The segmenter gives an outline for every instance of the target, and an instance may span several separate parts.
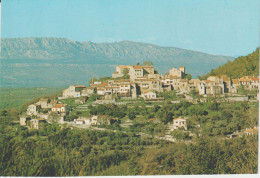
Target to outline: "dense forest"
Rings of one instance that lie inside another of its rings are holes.
[[[156,175],[185,174],[227,174],[256,173],[258,165],[258,141],[257,135],[237,137],[230,139],[225,138],[226,134],[252,126],[258,125],[258,104],[252,106],[245,102],[239,103],[217,103],[213,101],[212,102],[202,103],[197,105],[185,102],[178,104],[170,104],[166,102],[164,105],[147,108],[143,107],[136,107],[130,110],[124,106],[106,105],[91,106],[91,110],[92,114],[99,113],[119,118],[128,117],[134,121],[134,125],[127,130],[123,130],[116,122],[110,126],[115,131],[100,131],[88,129],[71,128],[66,125],[50,124],[46,124],[38,130],[30,129],[21,126],[15,122],[18,118],[19,111],[12,109],[0,111],[0,176],[78,176],[101,175]],[[188,129],[196,133],[201,133],[203,136],[195,136],[191,139],[177,133],[174,133],[179,140],[178,142],[169,142],[152,137],[141,136],[138,134],[141,130],[152,135],[156,134],[163,129],[164,124],[155,125],[147,122],[139,122],[141,113],[147,120],[155,115],[156,117],[161,118],[162,123],[168,123],[173,116],[184,115],[189,115]],[[194,127],[198,125],[202,127]]]
[[[211,76],[220,75],[225,75],[229,76],[234,79],[235,78],[239,78],[243,76],[254,75],[259,75],[259,48],[257,48],[254,52],[246,56],[242,56],[237,58],[233,61],[232,62],[230,61],[223,65],[215,69],[212,69],[211,72],[203,76],[202,78],[206,79],[208,76],[213,75]]]

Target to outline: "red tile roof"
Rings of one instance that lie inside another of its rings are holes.
[[[80,88],[85,88],[87,86],[81,85],[72,85],[77,88],[77,87]]]
[[[206,83],[213,83],[213,81],[207,80],[202,80]]]
[[[246,129],[245,132],[256,133],[258,132],[258,128],[253,128],[255,129]]]
[[[67,104],[56,104],[56,105],[52,107],[54,108],[59,108],[67,106]]]
[[[253,78],[250,80],[257,81],[259,82],[259,78]]]
[[[154,66],[141,66],[144,68],[154,68]]]
[[[239,84],[239,82],[240,84],[239,79],[233,79],[231,80],[233,84]]]
[[[242,82],[249,82],[251,80],[249,79],[243,79],[245,78],[239,80]]]
[[[143,94],[146,94],[150,92],[152,93],[156,93],[150,90],[146,90],[148,91],[144,91]]]
[[[120,65],[117,67],[124,68],[128,68],[128,66],[124,65]]]
[[[182,79],[180,77],[169,75],[171,76],[165,77],[168,79]]]
[[[143,69],[142,66],[135,66],[132,68],[137,69]]]

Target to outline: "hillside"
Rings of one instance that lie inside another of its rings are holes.
[[[195,77],[202,75],[230,60],[233,61],[233,57],[213,55],[172,47],[163,47],[151,44],[128,41],[109,43],[77,42],[62,38],[10,38],[2,40],[2,49],[0,57],[1,83],[2,86],[62,86],[75,83],[86,83],[90,78],[95,77],[110,76],[114,69],[114,65],[123,64],[134,64],[148,60],[152,61],[155,65],[155,68],[161,73],[167,72],[170,68],[185,65],[187,69],[186,71],[190,73]]]
[[[223,65],[215,69],[214,69],[209,73],[202,77],[205,78],[206,78],[211,75],[222,75],[224,74],[232,77],[233,78],[238,78],[243,76],[254,75],[259,75],[259,48],[257,48],[254,52],[246,56],[242,56],[237,58],[233,61],[232,62],[230,61]]]

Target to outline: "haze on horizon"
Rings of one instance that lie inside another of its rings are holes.
[[[20,0],[11,0],[13,1],[2,0],[2,38],[39,37],[61,37],[76,41],[109,42],[116,42],[125,40],[150,43],[162,46],[166,46],[182,48],[211,54],[233,56],[237,56],[246,55],[254,51],[259,45],[259,0],[211,0],[213,1],[201,0],[192,1],[186,0],[81,0],[74,1],[66,0],[28,0],[24,1]]]

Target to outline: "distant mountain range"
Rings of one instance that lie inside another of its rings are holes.
[[[214,55],[188,50],[172,47],[163,47],[151,44],[128,41],[117,42],[113,43],[104,43],[82,42],[73,41],[63,38],[9,38],[1,40],[1,46],[0,64],[1,76],[1,86],[7,87],[28,86],[63,86],[71,84],[87,84],[89,79],[93,77],[111,76],[115,68],[114,66],[120,64],[135,64],[148,60],[152,61],[159,72],[163,74],[173,67],[185,66],[187,73],[191,73],[193,77],[206,74],[212,69],[234,59],[233,57],[226,56]]]

